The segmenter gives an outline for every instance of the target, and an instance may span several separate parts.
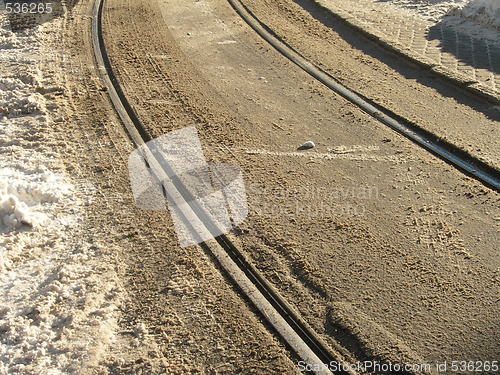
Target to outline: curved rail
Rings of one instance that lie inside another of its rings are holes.
[[[299,314],[246,258],[243,254],[227,235],[215,236],[215,241],[208,241],[201,244],[204,249],[210,251],[244,294],[262,314],[295,353],[312,368],[316,374],[331,375],[328,364],[333,362],[342,363],[343,361],[340,355],[332,350],[312,329]],[[139,147],[151,140],[150,136],[142,125],[122,90],[114,74],[105,46],[102,34],[102,16],[104,0],[96,0],[93,13],[92,26],[92,39],[96,61],[101,76],[108,89],[109,96],[132,141]],[[204,227],[196,230],[220,233],[212,220],[197,203],[189,191],[180,180],[171,179],[173,183],[165,185],[165,193],[169,198],[178,203],[176,207],[186,207],[181,213],[186,226],[202,222]],[[168,164],[158,153],[153,153],[143,146],[145,159],[160,181],[166,181],[168,175],[174,175]],[[354,374],[353,372],[341,370],[335,374]],[[189,201],[188,205],[182,204]]]
[[[351,102],[376,119],[454,167],[479,181],[486,186],[500,192],[500,171],[474,157],[458,147],[440,138],[436,135],[406,120],[388,109],[381,106],[337,82],[331,75],[312,63],[283,41],[247,9],[240,0],[227,0],[231,5],[250,27],[256,31],[259,35],[278,51],[313,77],[335,92]]]

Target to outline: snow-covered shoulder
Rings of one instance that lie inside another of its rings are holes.
[[[47,82],[42,70],[44,66],[40,59],[44,52],[39,37],[40,27],[12,33],[5,14],[0,12],[0,53],[3,63],[0,67],[0,301],[0,374],[49,374],[72,373],[88,365],[92,361],[97,362],[115,338],[120,289],[115,270],[96,256],[104,245],[86,242],[80,234],[86,200],[92,197],[92,189],[64,173],[61,161],[63,150],[50,140],[50,110],[43,93],[46,85],[55,86],[57,82]]]

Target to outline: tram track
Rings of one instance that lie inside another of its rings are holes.
[[[359,93],[343,85],[334,77],[310,61],[283,40],[266,25],[259,20],[240,0],[227,0],[234,9],[250,27],[270,45],[285,57],[331,90],[355,105],[381,123],[405,137],[432,154],[488,187],[500,192],[500,171],[466,152],[455,145],[443,139],[429,131],[407,120],[402,116],[378,104]]]
[[[220,264],[244,294],[254,305],[293,351],[317,374],[332,374],[327,364],[334,363],[343,363],[343,358],[329,346],[307,323],[300,315],[247,259],[234,243],[228,235],[214,235],[215,241],[209,241],[199,244],[202,248],[216,257]],[[107,88],[109,96],[115,109],[134,144],[138,147],[143,146],[152,139],[138,117],[123,91],[114,73],[106,50],[102,33],[102,17],[104,0],[96,0],[93,11],[91,36],[96,60],[102,78]],[[164,188],[165,195],[174,201],[188,203],[188,208],[182,211],[182,218],[186,225],[191,225],[195,221],[202,222],[205,227],[191,229],[219,233],[217,225],[197,203],[190,191],[185,187],[179,179],[172,178],[172,183]],[[153,172],[160,181],[165,181],[172,172],[167,161],[157,154],[148,149],[143,147],[144,152],[143,156]],[[341,369],[334,374],[355,374],[351,371]]]
[[[322,341],[294,311],[274,289],[255,269],[233,243],[230,236],[218,236],[215,242],[201,244],[203,248],[214,255],[222,266],[227,269],[236,267],[237,275],[231,276],[251,301],[259,308],[261,298],[265,300],[260,307],[262,314],[276,329],[293,350],[301,356],[310,359],[310,355],[315,355],[314,362],[320,364],[341,360],[336,353],[329,349]],[[137,146],[147,143],[151,137],[139,120],[133,107],[122,90],[114,74],[105,51],[101,30],[101,18],[104,1],[99,1],[94,14],[93,33],[97,59],[102,60],[99,64],[101,73],[108,82],[107,86],[116,108],[132,139]],[[155,164],[159,167],[165,161],[155,159],[152,155],[148,155],[151,165]],[[194,207],[185,219],[189,220],[189,215],[203,215],[202,211],[197,213]],[[180,199],[189,200],[188,192],[180,192]],[[241,278],[245,278],[251,283],[246,285],[240,285]],[[326,369],[317,373],[330,373]],[[267,305],[262,312],[263,304]],[[178,190],[183,190],[180,185]]]

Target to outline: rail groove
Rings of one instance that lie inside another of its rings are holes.
[[[279,52],[306,72],[332,90],[354,104],[379,121],[412,141],[418,145],[469,176],[473,178],[490,188],[500,192],[500,171],[469,154],[455,145],[412,123],[392,111],[377,104],[371,100],[339,83],[336,79],[319,67],[315,65],[281,39],[268,27],[264,24],[239,0],[227,0],[230,4],[246,23],[266,41]]]
[[[261,313],[292,350],[318,374],[332,375],[328,365],[332,362],[343,363],[343,358],[329,347],[319,335],[315,333],[299,314],[277,291],[245,257],[228,235],[219,235],[213,240],[202,243],[202,247],[213,255],[239,288]],[[141,123],[120,86],[113,71],[105,46],[102,34],[102,17],[104,0],[95,0],[91,29],[92,40],[97,66],[102,79],[107,87],[109,96],[115,109],[133,142],[139,147],[150,141],[151,137]],[[158,153],[154,153],[143,147],[143,156],[160,181],[170,183],[164,183],[165,193],[169,198],[178,203],[178,207],[186,207],[181,213],[185,224],[194,228],[200,233],[220,233],[215,229],[216,225],[200,206],[179,179],[167,177],[174,175],[172,170],[168,164]],[[334,373],[339,374],[355,374],[352,372],[342,370]],[[182,204],[189,201],[188,205]]]

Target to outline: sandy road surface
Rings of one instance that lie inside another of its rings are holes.
[[[221,373],[233,374],[249,369],[258,373],[295,373],[296,361],[273,334],[262,323],[228,281],[221,274],[214,262],[199,248],[179,249],[168,212],[151,213],[139,210],[133,201],[128,177],[127,160],[133,147],[110,105],[104,88],[95,67],[89,32],[93,4],[82,2],[74,4],[65,18],[46,26],[43,43],[46,53],[41,69],[61,88],[61,95],[47,93],[47,100],[61,110],[49,112],[52,119],[46,135],[57,140],[57,153],[64,155],[62,162],[67,176],[74,181],[85,181],[95,193],[82,211],[82,223],[72,242],[89,243],[94,252],[88,255],[103,263],[88,272],[100,280],[92,283],[92,288],[107,287],[106,269],[112,269],[120,280],[111,297],[106,290],[98,291],[107,295],[108,301],[118,306],[113,315],[113,324],[106,327],[94,326],[99,319],[101,301],[92,294],[72,297],[78,299],[75,309],[84,308],[93,312],[89,322],[68,321],[69,328],[55,327],[55,343],[51,342],[40,366],[31,359],[19,357],[26,374],[58,372],[133,374],[142,373],[194,374]],[[43,353],[33,352],[28,357],[43,357]],[[74,360],[67,360],[67,353],[78,358]],[[83,337],[89,332],[96,337]]]
[[[495,246],[498,196],[467,178],[370,119],[354,107],[326,90],[260,40],[235,14],[225,1],[141,2],[110,0],[106,5],[105,39],[109,46],[112,62],[142,120],[155,136],[187,125],[196,125],[210,160],[237,163],[245,172],[251,215],[237,231],[239,241],[254,261],[332,345],[335,339],[352,352],[352,359],[383,358],[409,362],[470,359],[493,360],[498,354],[494,336],[498,329],[498,257]],[[377,96],[393,105],[393,97],[403,101],[417,93],[427,103],[409,113],[430,125],[440,124],[443,129],[457,129],[456,118],[472,118],[485,133],[474,133],[474,140],[481,144],[485,159],[496,160],[489,135],[493,130],[492,111],[473,101],[483,112],[473,111],[453,89],[445,88],[454,94],[445,100],[439,93],[439,81],[429,88],[417,82],[430,82],[428,77],[412,70],[413,80],[397,70],[399,63],[383,67],[384,84]],[[302,12],[292,13],[283,9],[295,6],[284,1],[249,3],[256,15],[284,30],[315,56],[323,56],[322,65],[341,71],[345,81],[374,95],[367,78],[382,65],[368,55],[345,48],[330,53],[308,39],[313,26],[319,26]],[[296,148],[310,138],[319,144],[313,151],[297,153]],[[335,32],[327,32],[332,44],[344,43]],[[457,140],[473,135],[461,128]],[[413,94],[399,95],[403,86]],[[395,108],[409,108],[400,102]],[[384,332],[383,340],[374,331]],[[297,27],[297,19],[305,26]]]
[[[423,72],[415,67],[375,46],[339,22],[319,12],[306,0],[261,1],[259,6],[248,4],[250,10],[288,43],[349,87],[437,135],[461,147],[471,154],[497,167],[499,163],[498,143],[500,112],[494,106],[443,83],[441,79],[429,72]],[[306,12],[299,5],[303,6]]]
[[[250,210],[249,218],[235,232],[239,243],[258,267],[331,345],[342,351],[348,360],[385,359],[411,363],[459,360],[497,360],[499,258],[497,252],[498,196],[382,126],[310,78],[260,40],[223,0],[201,1],[106,0],[104,30],[110,58],[127,95],[153,136],[196,124],[208,160],[236,164],[244,171]],[[279,374],[298,373],[295,359],[221,274],[210,256],[198,247],[179,249],[170,217],[166,212],[143,212],[134,205],[129,187],[126,160],[133,149],[109,105],[105,91],[95,71],[88,32],[90,4],[78,3],[58,32],[65,37],[53,45],[63,49],[67,108],[74,127],[57,127],[58,134],[69,133],[67,166],[70,172],[95,184],[98,193],[86,213],[86,229],[110,248],[124,286],[117,344],[88,366],[90,371],[114,373],[240,373]],[[495,165],[499,159],[491,144],[493,110],[446,87],[439,88],[426,77],[397,62],[382,66],[369,55],[346,46],[335,49],[343,40],[336,32],[328,31],[329,45],[317,44],[326,31],[302,11],[285,12],[284,4],[295,10],[294,3],[262,1],[251,5],[253,11],[285,34],[329,70],[342,72],[344,81],[396,109],[408,108],[407,99],[418,94],[422,105],[407,114],[420,120],[432,130],[457,129],[456,118],[466,117],[472,126],[442,135],[461,143]],[[295,150],[306,140],[314,140],[318,147],[308,151]],[[375,70],[385,79],[382,87],[370,78]],[[404,86],[412,95],[398,94]],[[436,101],[447,107],[435,110]]]

